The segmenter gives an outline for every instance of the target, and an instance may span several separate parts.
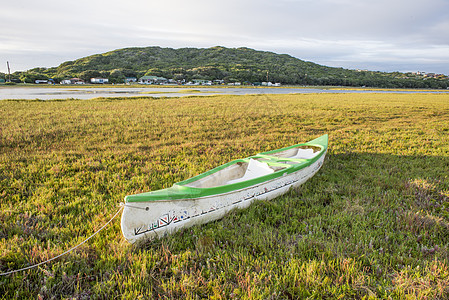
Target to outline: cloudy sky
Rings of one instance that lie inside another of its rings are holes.
[[[419,71],[449,74],[449,0],[225,0],[126,0],[79,0],[75,1],[43,0],[37,1],[15,0],[2,3],[0,11],[0,72],[7,72],[6,62],[9,61],[13,72],[38,67],[54,67],[65,61],[127,47],[161,46],[174,48],[193,47],[207,48],[215,46],[244,47],[291,55],[298,58],[328,66],[385,71]]]

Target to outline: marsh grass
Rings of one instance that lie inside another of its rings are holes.
[[[448,247],[449,235],[449,97],[445,95],[423,94],[319,94],[189,97],[156,99],[150,98],[47,101],[0,101],[0,272],[21,268],[54,257],[82,241],[105,223],[118,209],[118,205],[125,195],[168,187],[174,183],[235,159],[309,140],[325,133],[330,135],[329,152],[322,170],[299,189],[271,201],[256,203],[247,209],[234,211],[221,220],[184,230],[159,240],[130,245],[122,238],[118,219],[93,239],[68,255],[35,269],[0,278],[0,298],[78,299],[101,298],[211,299],[382,298],[412,299],[447,298],[449,293]]]

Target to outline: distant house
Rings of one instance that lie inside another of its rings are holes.
[[[85,84],[85,81],[79,78],[72,78],[70,79],[66,79],[61,81],[60,84]]]
[[[163,77],[153,76],[144,76],[140,78],[138,83],[143,84],[165,84],[169,81],[167,79]]]
[[[109,82],[110,81],[106,78],[92,78],[90,79],[91,83],[96,84],[105,84]]]
[[[194,85],[212,85],[212,81],[203,79],[194,79],[192,80]]]
[[[125,83],[133,83],[137,82],[137,78],[135,77],[126,77],[125,79]]]
[[[47,80],[35,80],[35,83],[38,84],[47,84],[50,82]]]

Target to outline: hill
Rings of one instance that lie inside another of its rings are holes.
[[[264,81],[279,82],[283,84],[304,85],[329,85],[414,88],[447,88],[448,84],[447,77],[435,78],[430,78],[414,74],[392,73],[352,70],[324,66],[301,60],[286,54],[281,54],[244,48],[227,48],[218,46],[206,49],[190,48],[182,48],[178,49],[155,47],[133,48],[125,48],[81,58],[74,61],[68,61],[57,67],[48,69],[36,68],[20,74],[22,80],[30,82],[43,77],[52,78],[57,82],[72,77],[78,77],[87,81],[93,77],[107,77],[113,83],[122,83],[126,77],[140,77],[144,75],[159,76],[179,81],[196,79],[221,80],[228,82],[260,82]]]

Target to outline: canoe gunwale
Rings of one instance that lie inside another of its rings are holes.
[[[161,190],[126,196],[125,203],[149,202],[168,200],[167,201],[186,199],[193,199],[221,194],[230,193],[264,183],[296,172],[313,164],[323,156],[327,151],[327,135],[324,135],[314,140],[306,143],[298,144],[283,148],[260,153],[253,156],[241,159],[237,159],[224,164],[205,172],[180,182],[174,184],[172,187]],[[233,165],[241,163],[248,163],[250,159],[255,159],[266,163],[274,167],[283,167],[275,172],[247,180],[239,182],[208,187],[197,187],[189,185],[214,174]],[[318,154],[309,159],[298,158],[278,157],[273,155],[288,150],[302,147],[315,147],[319,149]]]

